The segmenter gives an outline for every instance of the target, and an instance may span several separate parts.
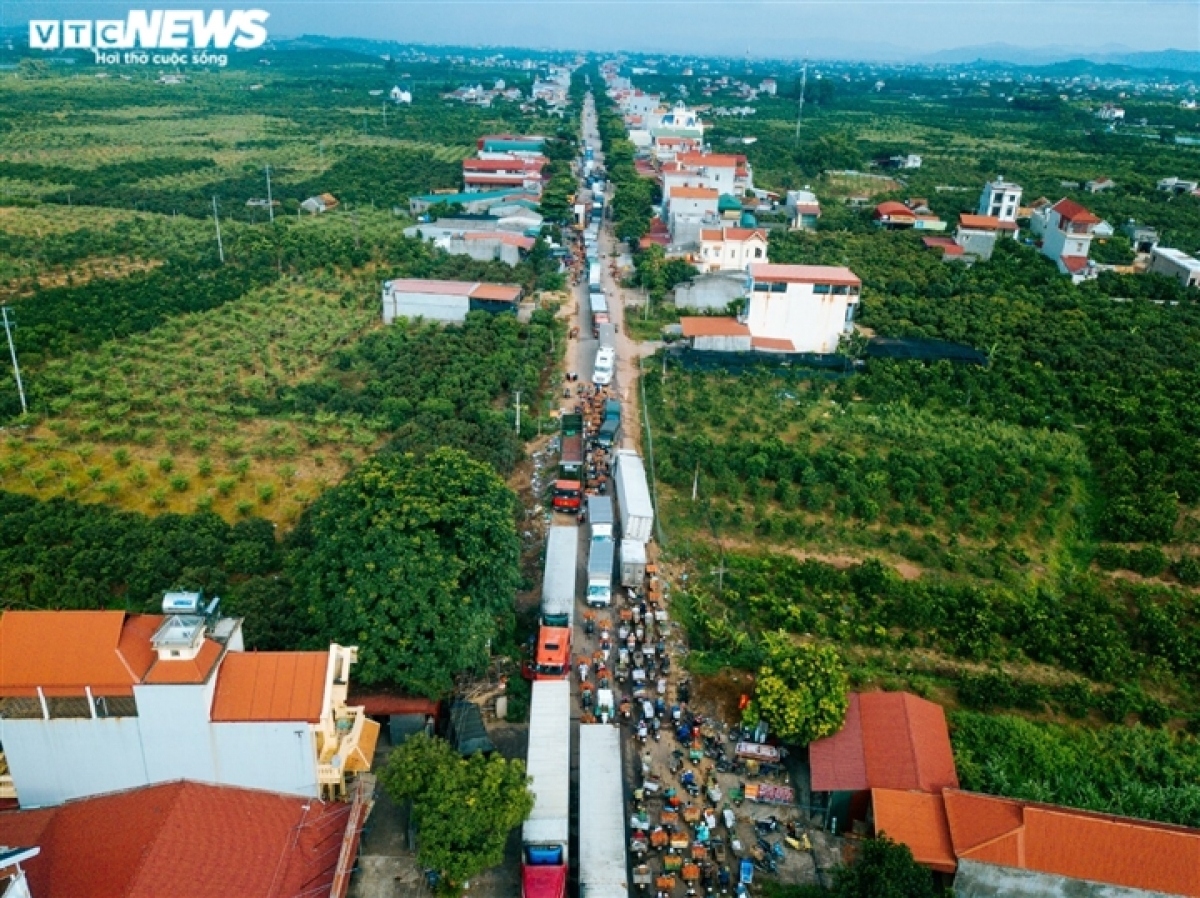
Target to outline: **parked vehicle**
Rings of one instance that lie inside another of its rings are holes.
[[[586,724],[579,727],[579,893],[590,898],[628,898],[628,868],[621,752],[621,729],[610,725]]]
[[[593,382],[598,385],[609,385],[612,381],[615,368],[616,355],[614,350],[602,347],[597,353],[593,371]]]
[[[587,513],[591,531],[590,535],[593,540],[599,538],[614,539],[614,522],[612,498],[608,496],[588,496],[587,503]]]
[[[615,327],[610,323],[606,322],[597,326],[597,336],[600,346],[616,350],[616,334]],[[619,417],[619,401],[617,404],[617,417]],[[606,419],[608,416],[608,411],[606,407]],[[605,311],[607,308],[607,303],[605,300]],[[613,403],[617,400],[609,400]]]
[[[621,423],[619,418],[615,419],[606,419],[601,425],[597,433],[597,442],[603,448],[608,449],[618,442],[619,442],[621,430]]]
[[[555,511],[577,514],[582,506],[583,491],[586,487],[586,468],[584,464],[583,429],[582,414],[564,413],[560,417],[560,436],[561,444],[558,477],[555,483],[554,495],[552,504]]]
[[[530,710],[530,721],[526,771],[531,778],[535,800],[533,810],[522,827],[522,898],[565,898],[568,868],[571,734],[570,705],[570,683],[566,680],[537,682],[533,683]]]
[[[623,539],[620,544],[620,560],[621,582],[622,586],[633,588],[640,588],[644,582],[647,561],[646,544],[635,540]]]
[[[636,451],[629,449],[618,449],[615,454],[614,478],[616,487],[622,538],[647,543],[651,538],[654,519],[654,510],[650,495],[643,461]]]
[[[578,545],[578,526],[551,526],[548,538],[542,590],[541,613],[534,655],[530,669],[531,678],[537,680],[566,678],[570,672]]]
[[[600,538],[591,540],[588,564],[588,580],[586,602],[589,606],[602,607],[610,605],[612,598],[612,582],[615,557],[613,540]]]

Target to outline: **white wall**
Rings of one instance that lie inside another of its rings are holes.
[[[790,339],[798,352],[829,353],[836,351],[841,336],[847,329],[846,316],[848,307],[859,300],[857,296],[841,295],[814,295],[812,284],[788,284],[787,292],[778,293],[751,291],[747,323],[754,337]]]
[[[211,740],[215,753],[217,780],[224,784],[310,796],[319,796],[316,770],[317,764],[315,737],[312,726],[303,722],[252,722],[248,723],[211,723]]]
[[[139,717],[94,719],[0,719],[0,737],[22,807],[54,805],[73,798],[142,786],[148,782],[140,738]]]
[[[209,716],[216,676],[212,676],[209,684],[134,686],[138,709],[138,717],[148,782],[172,781],[182,778],[208,782],[217,781],[215,756],[209,733]]]
[[[1059,216],[1053,212],[1047,221],[1043,236],[1043,243],[1042,250],[1043,254],[1053,259],[1057,259],[1068,256],[1087,256],[1090,250],[1091,236],[1086,234],[1070,234],[1061,230],[1059,226]]]
[[[383,323],[390,324],[396,317],[405,317],[411,319],[421,317],[425,319],[458,323],[464,321],[469,309],[469,299],[465,296],[414,293],[386,290],[383,297]]]

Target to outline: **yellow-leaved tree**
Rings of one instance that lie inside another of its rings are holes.
[[[848,679],[839,653],[834,647],[794,643],[786,633],[766,634],[764,641],[766,658],[756,681],[755,704],[759,713],[780,740],[787,743],[806,744],[837,732],[843,724],[847,708]]]

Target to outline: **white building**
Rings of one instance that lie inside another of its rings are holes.
[[[401,88],[398,86],[394,86],[389,93],[390,100],[399,105],[408,105],[412,103],[412,94],[410,90]]]
[[[954,242],[966,253],[986,261],[990,259],[993,253],[996,241],[1001,236],[1006,234],[1015,239],[1018,233],[1018,227],[1015,221],[1006,221],[990,215],[973,215],[964,213],[959,215],[959,223],[954,234]]]
[[[1040,225],[1042,240],[1041,253],[1055,261],[1061,273],[1070,275],[1076,283],[1094,277],[1096,273],[1094,264],[1088,258],[1095,228],[1101,220],[1074,201],[1064,198],[1042,213],[1042,221]]]
[[[647,117],[648,129],[651,139],[663,136],[673,136],[693,138],[698,141],[703,141],[704,126],[697,113],[680,101],[669,111],[652,113]]]
[[[776,96],[778,87],[775,78],[766,78],[761,81],[758,87],[759,92],[769,96]]]
[[[791,230],[800,230],[811,231],[816,230],[821,211],[817,196],[810,189],[788,191],[786,195],[786,205],[790,219],[789,226]]]
[[[118,611],[7,611],[0,619],[0,742],[18,799],[23,806],[56,805],[72,799],[182,779],[314,797],[337,797],[345,793],[348,774],[369,770],[379,727],[358,707],[347,707],[349,672],[358,650],[334,645],[324,652],[244,652],[239,620],[216,618],[214,606],[204,610],[197,594],[167,594],[163,609],[185,607],[188,614],[134,615]]]
[[[723,229],[702,229],[700,233],[700,248],[696,267],[703,273],[725,270],[745,271],[750,264],[766,262],[768,237],[766,231],[761,229],[727,228]]]
[[[746,309],[740,319],[749,327],[754,348],[763,350],[828,354],[837,351],[842,334],[852,331],[854,315],[859,303],[861,280],[848,268],[834,266],[755,264],[750,266],[751,288]]]
[[[1125,109],[1111,104],[1105,104],[1101,109],[1097,111],[1096,117],[1105,121],[1123,121],[1125,117]]]
[[[696,170],[702,180],[703,185],[715,189],[720,193],[740,196],[753,188],[752,173],[745,156],[730,154],[711,154],[690,152],[675,155],[677,164]]]
[[[719,194],[717,190],[703,187],[674,187],[667,196],[665,210],[672,243],[678,245],[698,243],[701,230],[705,227],[715,227],[719,221]]]
[[[480,310],[492,312],[514,312],[523,292],[519,286],[489,283],[423,279],[396,279],[384,283],[382,294],[382,315],[385,324],[392,324],[397,318],[434,320],[449,323],[462,323],[470,311]]]
[[[1022,189],[1019,185],[1005,181],[1001,176],[994,181],[987,182],[982,193],[978,207],[978,215],[994,217],[1004,222],[1015,222],[1020,204]]]
[[[1151,257],[1147,272],[1161,274],[1175,278],[1185,287],[1200,287],[1200,261],[1180,250],[1156,246],[1151,252]]]

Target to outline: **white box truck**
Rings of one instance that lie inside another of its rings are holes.
[[[586,602],[591,607],[605,607],[610,605],[612,600],[612,585],[615,556],[615,543],[610,539],[592,539],[590,546],[588,565],[588,580]]]
[[[627,846],[624,811],[621,748],[621,732],[616,726],[601,724],[586,724],[579,727],[580,748],[579,757],[579,894],[584,898],[629,898]]]
[[[620,544],[620,560],[621,584],[626,587],[639,588],[644,584],[647,560],[646,544],[635,540],[623,539]]]
[[[653,528],[654,514],[643,461],[636,451],[629,449],[620,449],[615,454],[614,478],[617,491],[617,499],[622,538],[646,543],[650,541]]]
[[[590,264],[589,267],[589,287],[599,287],[601,284],[601,278],[602,270],[598,261]]]
[[[568,867],[571,731],[571,712],[570,682],[564,679],[533,682],[530,709],[530,720],[526,770],[532,781],[531,790],[535,797],[534,808],[522,827],[522,893],[529,898],[561,898],[565,895]]]
[[[587,498],[587,514],[591,529],[591,538],[594,540],[599,538],[614,539],[614,520],[612,500],[609,496],[594,495]]]

